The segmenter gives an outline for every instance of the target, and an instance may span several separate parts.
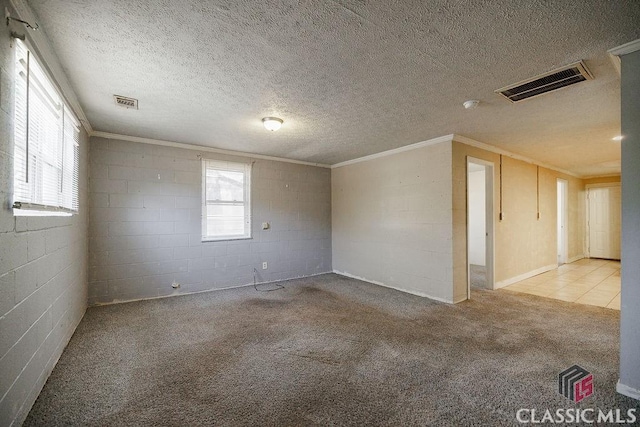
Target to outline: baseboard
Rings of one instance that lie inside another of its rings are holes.
[[[453,300],[455,301],[452,303],[456,304],[461,303],[461,302],[469,300],[470,299],[466,296],[464,296],[464,297],[457,300]]]
[[[618,380],[616,387],[616,391],[621,394],[632,398],[638,400],[640,400],[640,390],[623,384]]]
[[[546,266],[545,266],[514,277],[495,283],[494,289],[497,289],[508,286],[512,284],[529,278],[546,272],[557,268],[559,266],[556,264],[551,264]]]
[[[404,289],[388,285],[378,281],[372,280],[336,270],[333,270],[333,273],[354,279],[370,283],[387,288],[422,297],[449,304],[453,304],[452,300],[448,300],[430,295],[422,292],[409,290]]]
[[[250,284],[237,285],[220,288],[215,288],[198,291],[190,292],[173,293],[173,294],[157,296],[121,300],[117,299],[109,302],[99,303],[95,303],[89,306],[91,307],[104,306],[142,301],[161,299],[168,298],[205,293],[225,290],[242,288],[254,286],[254,283],[248,283]],[[314,274],[270,281],[258,282],[255,285],[262,285],[266,284],[307,278],[325,274],[329,274],[333,271],[325,271],[327,272],[316,273]]]
[[[582,255],[579,255],[569,258],[566,263],[572,263],[577,261],[581,259],[587,258],[588,257],[584,254],[580,254]]]

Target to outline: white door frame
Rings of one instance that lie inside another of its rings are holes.
[[[562,185],[563,191],[561,202],[561,206],[559,208],[562,212],[562,235],[557,235],[559,241],[560,239],[562,244],[559,249],[558,258],[558,265],[564,264],[568,262],[568,180],[558,178],[556,188],[558,188],[558,184]],[[560,219],[557,221],[560,222]]]
[[[585,214],[586,244],[585,256],[590,259],[590,213],[589,194],[589,190],[593,188],[599,188],[618,187],[622,186],[620,182],[613,182],[611,183],[599,183],[589,184],[585,185],[585,194],[584,198],[586,215]]]
[[[486,273],[486,281],[489,289],[495,289],[495,242],[494,193],[495,171],[494,163],[489,161],[469,156],[467,156],[465,174],[466,172],[466,254],[465,254],[467,274],[467,298],[471,299],[471,287],[469,261],[469,171],[469,163],[479,164],[485,166],[485,199],[486,221],[486,237],[485,241],[486,251],[485,255]]]

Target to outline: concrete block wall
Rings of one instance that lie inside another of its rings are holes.
[[[258,159],[253,159],[252,180],[252,239],[209,242],[201,242],[201,158],[246,162],[247,158],[230,157],[209,152],[93,137],[90,144],[89,304],[97,304],[186,293],[244,285],[253,283],[253,268],[258,270],[257,282],[265,282],[312,275],[331,271],[331,224],[330,169]],[[270,222],[269,230],[261,230],[261,222]],[[181,287],[175,291],[171,286],[175,280]],[[268,262],[268,270],[262,270],[263,261]]]
[[[0,296],[0,426],[19,425],[23,421],[86,310],[87,302],[87,255],[88,251],[87,198],[87,151],[88,137],[82,132],[80,144],[79,199],[80,213],[71,217],[15,217],[10,207],[13,178],[13,52],[9,46],[9,27],[4,27],[2,34],[6,43],[0,44]],[[8,1],[0,1],[0,8],[9,7]]]
[[[360,278],[375,283],[423,296],[449,302],[453,302],[452,283],[453,266],[452,257],[452,206],[451,141],[338,167],[332,170],[332,202],[333,220],[332,224],[333,264],[336,272]]]

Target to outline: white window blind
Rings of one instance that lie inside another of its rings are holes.
[[[79,123],[58,92],[34,56],[23,42],[16,40],[15,89],[14,146],[14,207],[16,214],[23,212],[43,213],[50,212],[78,212],[78,167]]]
[[[251,237],[251,216],[250,199],[251,165],[249,164],[210,160],[203,160],[203,190],[202,237],[203,241],[247,238]]]

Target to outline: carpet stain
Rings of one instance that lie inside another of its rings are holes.
[[[637,408],[637,402],[615,393],[618,364],[618,312],[530,296],[497,291],[474,291],[473,300],[452,306],[332,274],[284,282],[284,289],[261,294],[250,287],[167,299],[90,308],[75,333],[26,420],[24,425],[395,425],[514,425],[516,409],[570,407]],[[557,373],[576,363],[594,373],[596,394],[576,405],[555,391]]]

